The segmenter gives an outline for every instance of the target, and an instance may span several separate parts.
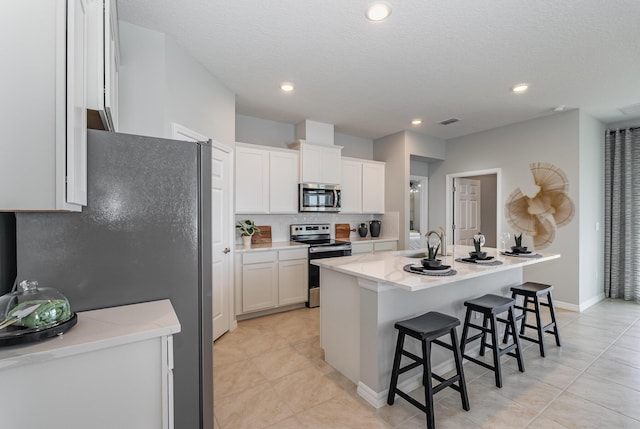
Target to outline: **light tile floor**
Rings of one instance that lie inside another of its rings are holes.
[[[435,410],[436,425],[439,429],[454,428],[543,428],[547,429],[578,428],[640,428],[640,305],[618,300],[605,300],[582,313],[557,310],[563,347],[556,347],[551,335],[546,334],[547,358],[539,357],[538,345],[523,341],[526,373],[519,373],[514,359],[503,356],[503,389],[495,388],[493,373],[470,362],[464,363],[471,408],[469,412],[462,410],[458,393],[449,388],[436,395]],[[214,345],[214,408],[216,429],[301,428],[361,428],[366,429],[389,428],[406,429],[426,427],[424,414],[400,398],[394,405],[375,410],[357,395],[355,385],[324,362],[319,342],[319,309],[300,309],[240,322],[238,328],[217,340]],[[422,388],[411,393],[422,401]]]

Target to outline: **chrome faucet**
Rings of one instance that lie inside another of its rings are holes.
[[[439,229],[437,230],[431,230],[426,233],[425,236],[428,242],[430,235],[434,234],[439,238],[440,242],[440,252],[441,256],[447,256],[446,241],[446,236],[445,232],[443,228],[439,227]]]

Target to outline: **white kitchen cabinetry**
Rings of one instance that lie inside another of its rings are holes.
[[[352,242],[352,255],[368,253],[373,253],[373,243],[369,241],[370,242]]]
[[[385,163],[381,162],[363,160],[343,157],[341,162],[342,168],[341,198],[342,202],[341,213],[364,213],[369,214],[380,213],[384,213],[385,183]]]
[[[352,242],[352,254],[376,253],[384,251],[393,251],[397,250],[397,240],[389,240],[375,241],[371,241],[357,242]]]
[[[298,213],[298,185],[297,181],[299,160],[298,155],[295,151],[269,151],[269,212],[281,214],[286,213]]]
[[[277,252],[273,251],[271,252],[263,252],[249,253],[242,255],[243,264],[242,267],[242,312],[249,312],[267,309],[277,306],[278,302],[278,275]]]
[[[341,162],[342,166],[341,177],[341,213],[347,214],[354,213],[362,213],[362,163],[361,161],[343,158]]]
[[[164,300],[78,313],[78,325],[55,339],[6,348],[0,351],[0,395],[4,411],[2,421],[2,428],[83,428],[102,429],[125,428],[148,429],[172,429],[174,425],[173,394],[173,334],[180,332],[180,325],[169,300]]]
[[[305,249],[288,250],[279,250],[279,288],[279,293],[278,304],[282,306],[292,304],[299,303],[307,301],[308,289],[308,251],[306,247]]]
[[[88,0],[88,42],[90,47],[88,51],[87,76],[87,104],[90,127],[112,131],[118,131],[118,79],[120,63],[119,39],[117,5],[115,0]]]
[[[341,184],[341,156],[342,146],[337,146],[321,145],[299,142],[290,146],[299,149],[300,153],[300,183],[335,184]]]
[[[236,143],[236,213],[241,214],[275,213],[279,214],[298,213],[298,152],[291,150],[267,148],[262,146]]]
[[[236,314],[239,315],[307,302],[308,288],[308,250],[306,246],[293,249],[260,251],[247,251],[237,256],[236,261],[238,265],[236,269]]]
[[[0,104],[0,118],[4,144],[0,145],[0,211],[32,210],[36,211],[80,211],[86,200],[86,100],[87,8],[84,0],[33,0],[3,2],[0,6],[0,48],[5,66],[0,68],[1,93],[5,102]]]
[[[236,173],[236,180],[235,195],[236,213],[269,213],[269,152],[265,150],[237,144],[235,157]]]

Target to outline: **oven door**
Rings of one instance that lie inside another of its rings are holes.
[[[316,212],[320,211],[329,212],[340,212],[341,193],[339,186],[315,184],[300,184],[299,197],[299,212],[305,212],[312,211]]]

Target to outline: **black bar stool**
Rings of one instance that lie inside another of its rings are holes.
[[[487,294],[478,298],[467,301],[463,304],[467,307],[461,342],[462,357],[495,372],[495,382],[498,388],[502,388],[502,379],[500,357],[506,354],[517,359],[519,371],[525,372],[519,339],[515,332],[516,327],[514,309],[515,303],[514,299],[491,294]],[[467,344],[481,338],[480,356],[484,356],[486,346],[493,350],[493,365],[472,357],[464,353]],[[497,325],[498,321],[512,327],[513,343],[501,349],[499,345]],[[482,326],[471,323],[471,315],[474,311],[483,314],[483,322]],[[468,333],[470,327],[482,331],[468,339]],[[507,320],[496,317],[504,312],[508,312]],[[486,343],[486,335],[491,333],[492,339],[491,344]],[[490,321],[490,327],[486,326]]]
[[[522,313],[515,318],[516,322],[522,319],[519,338],[539,344],[540,355],[545,358],[544,341],[544,333],[546,332],[554,335],[557,347],[561,345],[551,293],[553,286],[534,282],[527,282],[519,286],[511,287],[512,297],[517,300],[517,296],[523,296],[523,302],[522,307],[516,304],[514,308],[522,310]],[[548,307],[550,312],[551,322],[542,327],[540,306]],[[536,325],[527,324],[527,312],[534,313],[536,318]],[[537,330],[537,339],[525,335],[525,327]],[[507,328],[504,335],[503,342],[506,342],[509,331]],[[547,302],[540,301],[540,297],[546,296]],[[534,304],[534,308],[529,307],[530,302]]]
[[[393,405],[395,398],[395,394],[397,394],[425,413],[427,421],[427,427],[431,429],[435,428],[433,395],[449,386],[460,393],[463,408],[467,411],[470,409],[463,371],[461,353],[457,345],[456,327],[461,324],[459,319],[437,312],[430,312],[417,317],[395,323],[395,328],[399,330],[387,403]],[[421,365],[423,366],[423,384],[425,388],[425,406],[406,393],[397,388],[398,376]],[[452,351],[455,359],[456,375],[447,379],[431,372],[431,342]],[[406,334],[420,341],[422,346],[422,358],[403,349]],[[400,369],[401,359],[403,355],[415,361]],[[436,339],[449,333],[451,340],[451,345]],[[440,382],[437,386],[433,387],[432,378]],[[459,382],[457,386],[453,383]]]

